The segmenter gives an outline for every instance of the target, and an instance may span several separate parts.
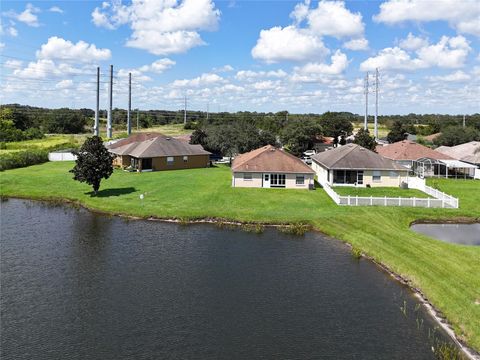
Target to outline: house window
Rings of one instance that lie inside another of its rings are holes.
[[[244,173],[243,176],[243,180],[246,181],[252,181],[252,174],[250,173]]]
[[[188,162],[188,156],[183,156],[183,160],[184,162]]]
[[[265,174],[264,177],[264,181],[268,182],[269,180],[269,174]]]
[[[284,174],[271,174],[271,187],[285,187],[285,183],[286,175]]]
[[[394,171],[390,171],[389,173],[389,177],[392,178],[397,178],[398,176],[398,172]]]
[[[174,157],[167,157],[167,165],[173,165],[174,161]]]
[[[296,185],[304,185],[305,181],[305,176],[296,176]]]
[[[373,171],[372,176],[372,181],[375,182],[381,182],[381,171]]]

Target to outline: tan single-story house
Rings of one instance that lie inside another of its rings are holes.
[[[314,172],[311,168],[298,158],[282,150],[270,145],[236,156],[232,164],[232,187],[278,188],[305,189],[310,189],[314,187]]]
[[[373,187],[398,187],[403,183],[408,183],[408,169],[372,151],[355,144],[348,144],[343,146],[317,154],[312,157],[312,168],[315,172],[319,183],[323,185],[328,184],[332,186],[357,186],[366,187],[367,185]]]
[[[184,141],[173,138],[157,133],[140,133],[121,140],[108,146],[109,151],[116,156],[113,163],[117,166],[134,171],[149,171],[172,170],[196,168],[208,167],[210,163],[210,152],[204,150],[201,145],[192,145]]]

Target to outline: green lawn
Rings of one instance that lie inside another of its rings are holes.
[[[376,197],[402,197],[407,198],[411,197],[422,198],[426,198],[431,197],[423,192],[419,190],[413,189],[402,189],[398,187],[377,187],[371,188],[343,186],[337,186],[333,188],[337,194],[344,196],[352,196],[367,197],[371,196]]]
[[[434,180],[430,184],[449,194],[460,198],[460,209],[432,209],[399,207],[356,207],[336,206],[321,188],[314,191],[276,189],[253,189],[231,188],[230,170],[226,167],[163,172],[137,173],[115,172],[110,179],[103,183],[98,197],[90,197],[90,187],[72,180],[68,171],[74,163],[48,163],[40,165],[0,172],[0,195],[41,199],[59,199],[64,198],[77,201],[90,208],[115,213],[142,216],[197,218],[211,217],[243,221],[274,223],[308,222],[329,235],[350,243],[372,257],[410,280],[413,286],[420,288],[434,305],[441,310],[453,325],[456,332],[472,346],[480,351],[480,306],[474,303],[480,300],[480,248],[450,244],[435,240],[409,230],[409,224],[416,219],[441,219],[463,217],[480,219],[480,181],[450,180]],[[139,197],[140,193],[145,195],[143,202]]]
[[[165,135],[170,136],[175,136],[191,134],[193,130],[184,129],[184,125],[183,123],[181,124],[171,124],[155,126],[150,128],[139,129],[138,133],[139,132],[159,132]],[[134,132],[138,132],[135,129]]]
[[[380,124],[378,124],[378,135],[381,139],[382,138],[387,136],[390,130],[384,125]],[[374,133],[374,127],[373,118],[370,117],[372,115],[369,115],[369,120],[368,127],[370,134],[373,135]],[[364,123],[363,122],[359,122],[357,123],[352,123],[354,127],[354,130],[359,130],[359,129],[364,127]]]

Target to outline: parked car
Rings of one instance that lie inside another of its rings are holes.
[[[302,154],[306,157],[310,158],[312,156],[316,154],[316,151],[314,150],[308,150],[306,151]]]

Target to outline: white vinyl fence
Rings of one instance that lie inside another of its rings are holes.
[[[414,198],[398,197],[378,197],[342,196],[336,193],[328,184],[324,184],[323,187],[326,192],[336,204],[350,206],[405,206],[414,207],[437,208],[458,208],[458,199],[423,184],[423,189],[418,189],[423,191],[434,198],[420,198],[412,197]]]
[[[49,161],[73,161],[77,159],[77,157],[67,150],[63,151],[61,151],[53,152],[49,153],[48,156]]]

